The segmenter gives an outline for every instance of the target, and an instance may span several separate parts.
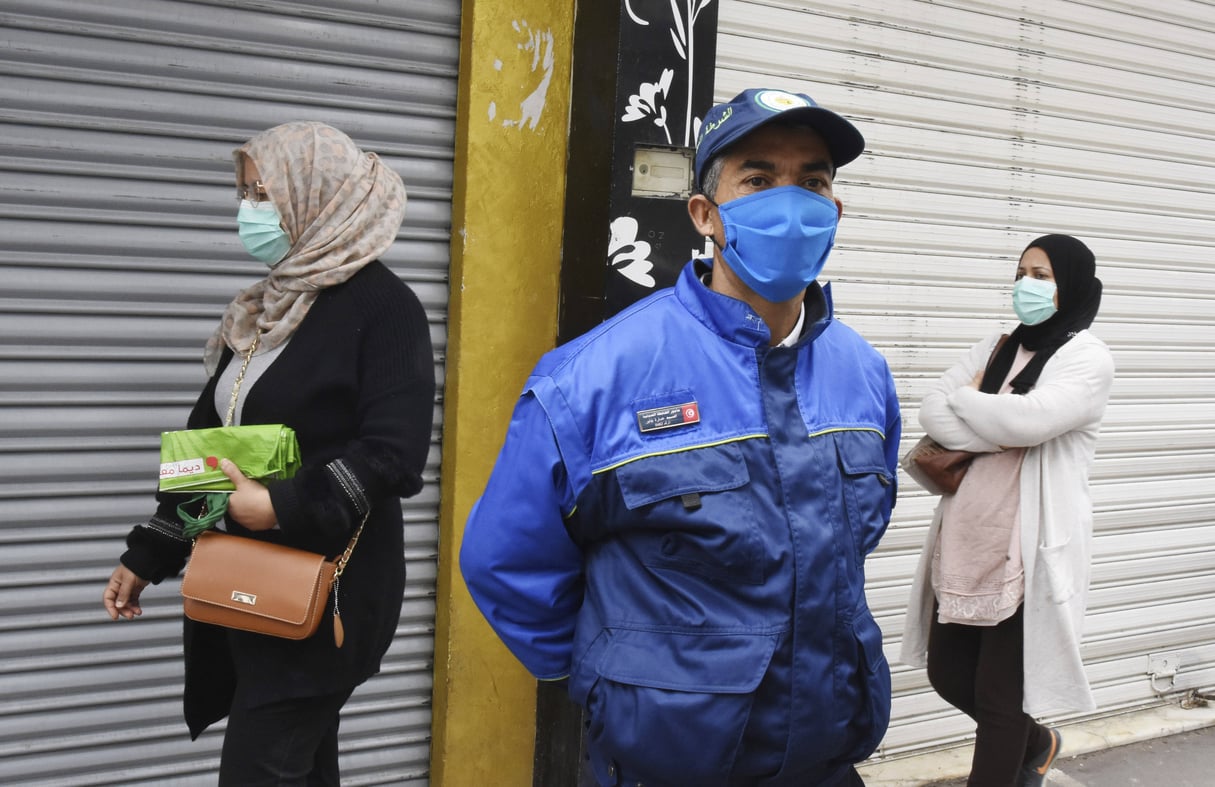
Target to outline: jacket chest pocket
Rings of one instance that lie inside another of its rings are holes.
[[[721,445],[689,449],[638,459],[616,468],[615,474],[625,509],[620,537],[629,539],[643,563],[653,568],[668,569],[698,575],[709,579],[758,584],[764,580],[760,534],[751,500],[753,489],[741,448],[735,442]]]
[[[884,532],[892,510],[894,498],[893,480],[886,464],[882,438],[876,432],[856,430],[837,433],[833,436],[842,477],[845,512],[857,550],[858,561],[863,562],[864,556],[873,550]]]

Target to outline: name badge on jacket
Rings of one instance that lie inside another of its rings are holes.
[[[636,413],[639,430],[644,433],[694,424],[700,421],[698,402],[691,401],[682,404],[659,407],[641,410]]]

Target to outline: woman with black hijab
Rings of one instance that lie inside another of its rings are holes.
[[[1095,708],[1079,652],[1090,566],[1092,514],[1088,483],[1098,431],[1113,380],[1114,364],[1108,348],[1088,330],[1099,309],[1102,289],[1092,252],[1080,241],[1068,235],[1046,235],[1031,242],[1019,258],[1012,304],[1021,323],[993,356],[999,333],[977,343],[924,397],[918,417],[926,432],[947,448],[979,452],[956,494],[943,497],[936,511],[913,584],[901,655],[904,663],[927,667],[930,681],[941,697],[973,718],[978,724],[969,787],[1041,785],[1062,743],[1060,733],[1033,720],[1048,712],[1091,710]]]

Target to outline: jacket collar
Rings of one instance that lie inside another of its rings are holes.
[[[675,285],[676,297],[692,316],[716,334],[733,343],[759,348],[767,348],[771,338],[769,329],[760,316],[745,302],[710,290],[701,280],[701,276],[712,270],[712,261],[707,259],[693,259],[683,269]],[[798,347],[815,339],[833,319],[833,306],[830,283],[823,287],[816,281],[807,288],[804,302],[806,317],[802,336],[797,343]]]

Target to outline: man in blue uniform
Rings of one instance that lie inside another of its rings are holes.
[[[699,192],[689,199],[690,220],[714,245],[713,259],[690,261],[675,286],[646,298],[585,335],[544,355],[525,385],[493,474],[468,521],[461,553],[461,569],[478,607],[513,653],[540,680],[569,679],[569,694],[586,709],[593,776],[602,785],[705,787],[861,784],[853,766],[873,752],[889,723],[890,679],[878,629],[864,597],[864,560],[883,534],[893,508],[900,418],[893,381],[884,359],[855,332],[833,319],[830,292],[815,281],[832,247],[842,207],[831,188],[836,169],[861,155],[865,140],[849,122],[803,95],[753,88],[710,110],[701,127],[694,166]]]

